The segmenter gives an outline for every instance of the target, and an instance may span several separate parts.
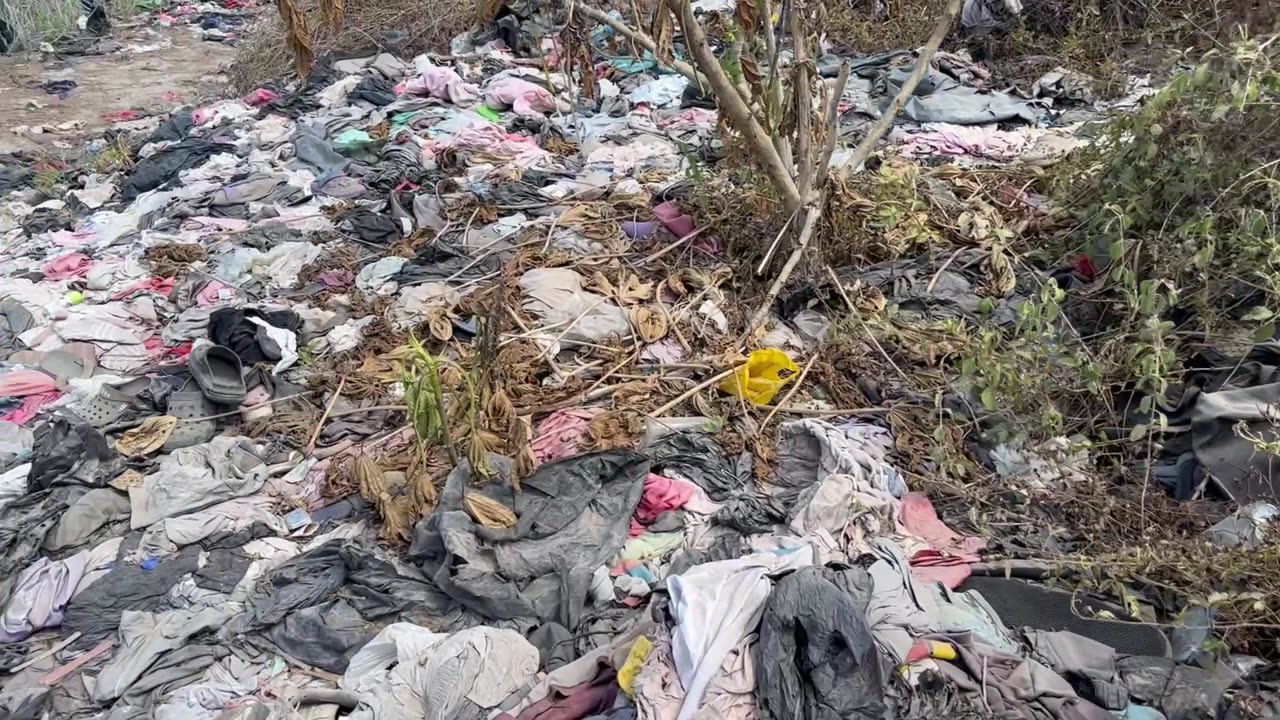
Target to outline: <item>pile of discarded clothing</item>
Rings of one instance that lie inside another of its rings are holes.
[[[323,59],[305,82],[155,117],[124,119],[114,130],[137,140],[137,160],[118,174],[81,173],[57,198],[15,176],[0,199],[0,620],[0,718],[320,718],[863,718],[959,711],[1023,718],[1169,720],[1215,715],[1252,676],[1256,658],[1216,659],[1107,603],[1025,582],[981,561],[986,541],[954,532],[898,469],[890,430],[849,416],[784,421],[772,468],[755,468],[752,453],[728,450],[717,419],[654,417],[629,443],[588,451],[606,401],[527,411],[534,470],[502,455],[468,452],[442,470],[399,544],[380,532],[386,510],[423,469],[388,470],[378,484],[342,485],[343,467],[418,441],[401,405],[375,402],[353,388],[368,380],[402,388],[396,366],[370,353],[352,376],[327,385],[319,367],[354,358],[394,330],[468,342],[479,330],[466,298],[497,282],[523,247],[577,259],[608,258],[693,238],[693,219],[663,193],[686,174],[690,147],[710,147],[717,116],[680,79],[642,61],[603,63],[595,102],[572,96],[565,77],[517,62],[498,40],[463,41],[446,63],[430,56]],[[635,342],[653,363],[679,363],[679,345],[644,341],[650,317],[627,305],[628,288],[610,288],[570,267],[550,264],[516,273],[519,311],[538,324],[520,336],[553,362],[602,343]],[[1035,102],[964,90],[944,78],[906,112],[916,121],[1036,121]],[[921,309],[968,313],[956,289],[966,279],[938,271],[912,291]],[[622,223],[579,203],[598,199],[644,208]],[[794,362],[776,348],[759,356],[774,369],[765,404]],[[724,335],[723,312],[708,299],[696,311]],[[954,134],[935,142],[989,148],[991,140]]]

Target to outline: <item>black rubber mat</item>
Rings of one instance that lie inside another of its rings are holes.
[[[1170,655],[1170,642],[1158,626],[1094,619],[1099,613],[1108,612],[1118,620],[1134,620],[1122,607],[1092,598],[1046,587],[1014,579],[972,576],[963,583],[961,590],[976,590],[983,596],[1009,628],[1016,630],[1025,627],[1051,631],[1069,631],[1108,645],[1123,655],[1143,655],[1165,657]]]

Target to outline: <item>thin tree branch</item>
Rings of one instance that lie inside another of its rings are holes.
[[[609,27],[618,33],[657,56],[657,46],[653,39],[643,33],[633,29],[617,19],[598,9],[585,4],[579,4],[577,8],[583,15]],[[709,85],[707,78],[700,73],[692,66],[678,59],[672,59],[671,68],[700,86],[705,87]]]
[[[839,116],[839,106],[848,81],[850,71],[848,63],[842,63],[825,112],[824,119],[827,134],[822,154],[817,165],[817,176],[813,186],[819,193],[823,190],[829,174],[830,164],[839,136],[838,120]]]
[[[921,53],[913,71],[903,84],[899,92],[890,105],[855,149],[846,167],[849,173],[856,172],[871,154],[879,140],[888,132],[905,103],[912,95],[928,68],[931,58],[935,54],[961,7],[963,0],[950,0]]]
[[[769,55],[768,75],[766,81],[765,101],[767,130],[774,140],[775,146],[784,165],[790,167],[792,163],[792,149],[787,139],[778,130],[784,110],[782,105],[783,96],[778,69],[781,42],[777,35],[780,31],[780,26],[776,31],[772,17],[772,3],[768,0],[764,0],[764,7],[767,19],[766,25],[767,29],[766,42]],[[783,0],[779,13],[785,14],[788,0]]]
[[[797,266],[804,250],[811,240],[817,221],[821,215],[825,204],[824,194],[814,206],[806,209],[804,222],[797,241],[797,245],[768,291],[764,300],[739,339],[738,346],[744,345],[751,335],[763,322],[786,281]]]
[[[801,18],[801,3],[794,0],[790,3],[789,14],[789,21],[793,45],[793,68],[795,73],[792,85],[796,128],[795,165],[796,184],[803,203],[807,194],[812,176],[811,132],[813,97],[808,75],[807,54],[807,34]]]
[[[788,167],[784,165],[770,138],[739,94],[734,84],[720,65],[695,17],[689,0],[666,0],[679,5],[682,31],[698,69],[704,73],[723,110],[728,113],[735,126],[747,139],[775,189],[782,200],[786,211],[791,212],[801,205],[801,199]]]

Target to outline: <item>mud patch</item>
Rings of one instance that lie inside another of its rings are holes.
[[[111,123],[102,116],[127,110],[157,113],[219,94],[225,85],[224,67],[234,56],[235,48],[193,38],[189,28],[138,28],[121,30],[114,36],[123,49],[107,55],[56,56],[34,53],[0,57],[0,154],[24,150],[66,155],[74,154],[83,138],[100,135]],[[40,85],[59,81],[74,81],[76,85],[62,96],[45,92]],[[46,128],[43,133],[13,132],[21,126]]]

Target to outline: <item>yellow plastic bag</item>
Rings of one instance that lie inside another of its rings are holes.
[[[646,636],[641,636],[636,639],[631,648],[627,658],[617,675],[617,681],[619,686],[628,697],[634,698],[633,688],[637,675],[652,649],[652,643]]]
[[[720,384],[719,389],[727,393],[744,398],[756,405],[768,404],[783,387],[796,378],[799,368],[786,353],[776,349],[754,350],[749,357],[747,364]],[[789,371],[789,375],[785,378],[780,375],[785,371]]]

